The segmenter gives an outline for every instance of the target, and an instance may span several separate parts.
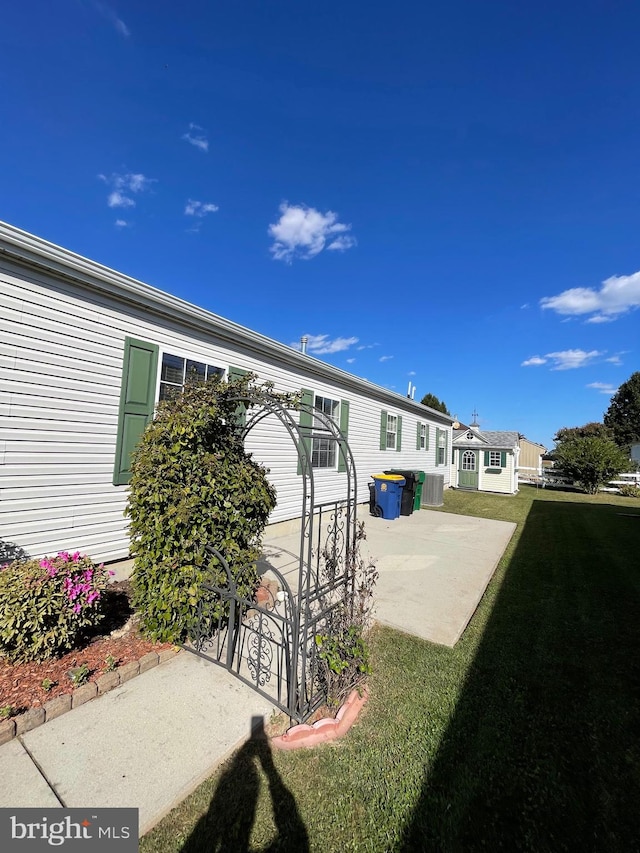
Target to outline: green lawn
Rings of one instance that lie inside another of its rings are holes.
[[[140,842],[142,853],[213,851],[428,851],[636,851],[640,843],[640,501],[607,495],[592,496],[524,487],[516,497],[447,491],[443,511],[516,521],[518,528],[466,632],[452,651],[385,628],[375,629],[372,640],[374,671],[367,710],[343,742],[309,751],[273,754],[264,744],[249,744]]]

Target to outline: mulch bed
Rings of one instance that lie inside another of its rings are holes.
[[[106,616],[92,634],[87,634],[77,648],[61,657],[37,663],[12,664],[0,657],[0,707],[11,705],[13,716],[35,707],[39,707],[51,699],[64,694],[72,693],[76,686],[70,679],[68,674],[71,669],[87,664],[89,671],[89,680],[94,680],[109,669],[107,658],[112,655],[118,666],[137,660],[149,652],[170,648],[171,644],[150,642],[140,635],[131,605],[131,586],[128,580],[111,583],[105,595]],[[47,679],[54,684],[46,691],[41,684]]]

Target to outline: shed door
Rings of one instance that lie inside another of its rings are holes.
[[[460,453],[460,465],[458,475],[458,484],[459,488],[478,489],[478,451],[472,450],[465,450]]]

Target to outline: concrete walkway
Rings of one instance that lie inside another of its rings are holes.
[[[416,514],[391,521],[373,518],[366,521],[367,538],[365,550],[378,559],[379,577],[376,589],[376,620],[434,643],[454,647],[474,613],[505,549],[516,527],[514,523],[463,516],[440,512],[422,510]]]
[[[27,733],[0,747],[0,807],[138,807],[140,834],[144,834],[201,783],[238,744],[250,736],[252,715],[263,717],[267,722],[273,709],[271,704],[224,670],[187,652],[181,654],[94,700]]]
[[[142,835],[216,770],[221,761],[249,736],[253,716],[268,718],[273,709],[270,703],[222,669],[184,651],[178,656],[100,697],[0,747],[0,807],[100,807],[117,806],[138,808],[140,831]],[[465,629],[516,525],[424,510],[393,521],[366,517],[367,539],[363,548],[378,558],[377,619],[428,640],[452,646]],[[298,537],[283,537],[270,545],[297,550]]]

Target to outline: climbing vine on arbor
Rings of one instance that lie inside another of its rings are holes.
[[[267,477],[267,470],[244,449],[240,424],[245,404],[253,394],[270,387],[257,384],[254,373],[229,381],[214,377],[205,383],[188,382],[182,394],[159,404],[156,416],[145,431],[133,457],[128,507],[134,566],[132,577],[135,605],[144,631],[153,641],[180,642],[187,638],[195,615],[202,584],[207,581],[217,583],[223,580],[218,566],[204,550],[208,543],[225,555],[241,595],[251,596],[257,583],[256,563],[263,531],[277,496]]]

